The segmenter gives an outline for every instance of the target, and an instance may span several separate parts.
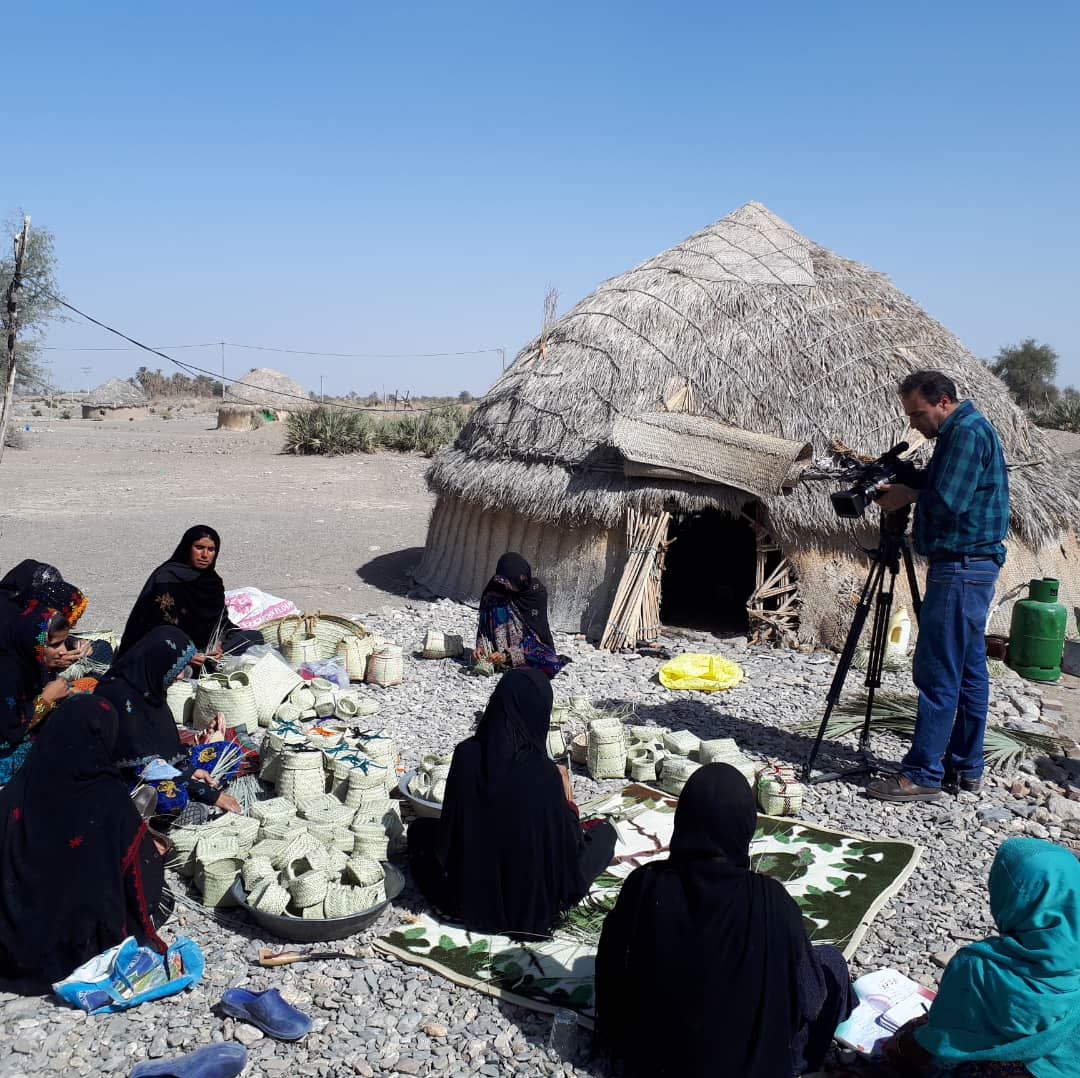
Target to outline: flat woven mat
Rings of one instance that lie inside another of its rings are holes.
[[[400,926],[375,940],[374,946],[411,964],[423,965],[454,982],[533,1010],[552,1012],[562,1007],[578,1011],[584,1025],[591,1026],[595,955],[603,920],[614,904],[623,881],[636,866],[667,856],[677,800],[644,786],[631,785],[620,794],[583,806],[583,814],[608,816],[620,832],[613,862],[549,941],[524,943],[502,936],[468,932],[460,926],[444,923],[427,913],[408,917]],[[921,848],[911,842],[869,839],[789,819],[760,815],[751,851],[752,868],[778,879],[801,907],[808,935],[814,943],[835,945],[850,958],[876,913],[900,889],[920,859]]]

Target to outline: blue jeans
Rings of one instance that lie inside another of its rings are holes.
[[[985,624],[1000,567],[992,560],[961,560],[930,563],[912,672],[919,695],[917,719],[912,745],[901,764],[901,772],[919,786],[938,787],[946,775],[951,779],[980,779],[984,768],[983,743],[987,715],[989,688],[985,644]]]

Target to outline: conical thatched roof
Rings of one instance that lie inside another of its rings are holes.
[[[805,238],[759,203],[751,202],[676,246],[605,283],[529,344],[483,400],[454,444],[438,457],[428,475],[433,490],[549,522],[617,524],[629,504],[652,511],[672,501],[682,509],[741,506],[748,495],[717,485],[626,477],[610,439],[615,420],[658,410],[680,384],[694,412],[728,425],[813,445],[814,457],[825,456],[836,439],[860,453],[877,454],[906,436],[906,422],[895,390],[899,379],[917,368],[939,368],[954,376],[961,396],[971,397],[999,431],[1011,469],[1013,531],[1037,545],[1074,526],[1080,512],[1080,483],[1063,477],[1064,461],[1010,399],[1004,386],[945,329],[880,273],[843,258]],[[828,483],[802,482],[793,493],[763,499],[778,539],[845,529],[830,507]]]
[[[141,390],[127,381],[117,378],[112,378],[103,383],[86,396],[83,403],[97,407],[118,408],[135,408],[148,406],[148,400]]]
[[[241,380],[242,384],[233,383],[228,386],[226,400],[255,406],[294,411],[311,406],[309,395],[296,381],[281,373],[268,368],[257,368],[244,375]]]

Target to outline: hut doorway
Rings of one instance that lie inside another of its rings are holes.
[[[747,604],[756,587],[757,543],[752,525],[753,503],[741,515],[734,517],[713,509],[672,517],[662,579],[661,618],[664,625],[722,633],[746,632],[750,629]]]

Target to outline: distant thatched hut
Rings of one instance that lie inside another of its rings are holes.
[[[225,404],[219,407],[217,415],[217,428],[235,431],[251,431],[259,428],[263,423],[263,410],[250,405]]]
[[[82,418],[95,420],[114,419],[134,419],[149,416],[149,402],[141,390],[129,382],[114,377],[100,385],[85,398],[82,404]]]
[[[808,442],[815,460],[829,459],[840,444],[873,456],[909,435],[895,389],[902,376],[918,368],[942,368],[996,425],[1011,467],[1012,521],[1001,591],[1032,576],[1058,575],[1070,602],[1080,599],[1075,523],[1080,515],[1080,462],[1061,456],[1011,401],[1004,386],[944,328],[879,273],[843,258],[807,239],[753,201],[669,250],[606,282],[527,345],[483,400],[458,438],[433,462],[427,481],[438,496],[417,581],[439,594],[474,602],[502,551],[519,549],[549,586],[553,626],[597,636],[621,623],[647,638],[658,620],[708,624],[724,606],[750,628],[786,639],[837,644],[843,639],[869,562],[857,546],[876,539],[876,510],[858,528],[834,516],[828,495],[836,484],[795,480]],[[662,588],[663,611],[648,593]],[[610,619],[615,598],[624,608]]]

